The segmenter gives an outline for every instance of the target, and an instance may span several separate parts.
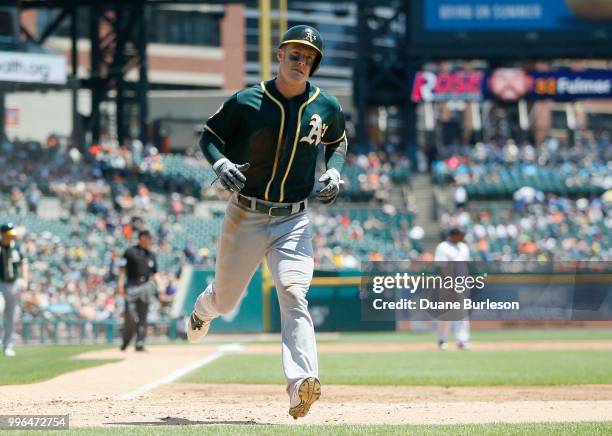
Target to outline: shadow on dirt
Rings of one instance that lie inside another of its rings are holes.
[[[217,425],[221,424],[244,425],[271,425],[259,423],[253,420],[241,421],[216,421],[212,420],[204,421],[195,421],[184,418],[172,417],[166,417],[161,419],[158,421],[132,422],[106,422],[105,425],[118,425],[141,426],[176,426],[199,425]]]

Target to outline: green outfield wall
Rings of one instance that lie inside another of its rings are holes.
[[[242,300],[234,311],[218,318],[212,323],[211,332],[264,332],[262,281],[262,270],[258,269],[250,283]],[[210,269],[202,269],[192,268],[191,273],[186,289],[186,294],[182,302],[181,314],[184,316],[190,314],[193,309],[195,301],[199,295],[214,278],[214,270]]]
[[[308,294],[309,308],[316,331],[353,331],[376,330],[394,330],[394,323],[372,322],[365,322],[361,320],[359,292],[360,277],[358,271],[342,271],[338,272],[316,271]],[[246,295],[234,313],[218,318],[212,325],[211,332],[280,332],[280,314],[276,292],[268,272],[265,268],[260,268],[256,272],[247,289]],[[181,314],[184,316],[190,314],[198,295],[213,279],[214,271],[193,268],[187,284],[185,297],[182,303]]]

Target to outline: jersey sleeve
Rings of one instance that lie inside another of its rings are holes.
[[[335,108],[333,117],[331,117],[331,122],[322,139],[322,143],[327,147],[328,146],[338,145],[340,142],[346,138],[345,125],[345,119],[344,114],[341,107],[339,103],[334,99],[334,104]]]
[[[325,148],[325,159],[327,169],[335,168],[339,173],[341,171],[346,159],[347,147],[347,143],[345,127],[345,118],[340,104],[334,98],[334,104],[336,107],[331,122],[324,135],[321,141]]]
[[[224,102],[222,106],[211,116],[205,124],[200,139],[200,146],[205,156],[211,165],[220,159],[224,157],[225,150],[230,143],[236,131],[237,126],[241,125],[240,120],[240,106],[238,102],[238,92]]]

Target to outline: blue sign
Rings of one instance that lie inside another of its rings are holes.
[[[592,70],[579,72],[573,71],[529,72],[520,69],[512,68],[500,68],[490,72],[483,82],[485,86],[482,93],[485,99],[496,99],[508,102],[513,102],[520,99],[533,100],[541,100],[572,101],[588,99],[612,99],[612,71],[606,70]]]
[[[529,99],[551,99],[559,101],[570,101],[586,99],[608,99],[612,98],[612,72],[603,70],[579,72],[532,72],[531,76],[533,80],[532,90],[527,97]]]
[[[507,31],[518,30],[549,31],[559,31],[573,29],[584,29],[602,27],[612,27],[612,7],[593,0],[495,0],[491,1],[477,0],[424,0],[424,27],[426,31],[440,32],[451,31]]]

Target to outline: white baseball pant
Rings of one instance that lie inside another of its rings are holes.
[[[270,217],[262,213],[249,210],[238,204],[234,194],[228,204],[218,248],[214,280],[198,298],[195,307],[196,316],[206,321],[230,312],[237,306],[264,255],[276,287],[281,312],[282,360],[288,389],[301,380],[308,377],[318,377],[318,367],[316,345],[313,323],[309,313],[306,295],[312,279],[314,266],[310,223],[305,211],[282,217]]]

